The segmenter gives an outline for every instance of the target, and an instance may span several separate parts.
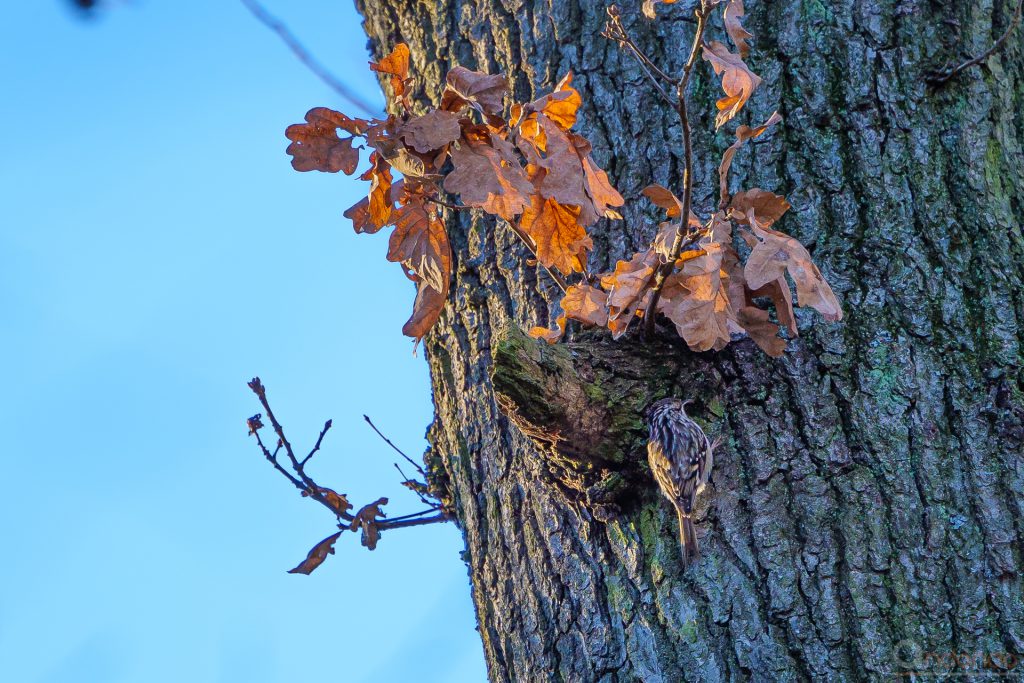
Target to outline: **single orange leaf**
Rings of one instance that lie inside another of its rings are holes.
[[[390,166],[378,152],[372,152],[371,157],[372,166],[367,173],[371,182],[368,199],[370,220],[378,229],[388,224],[393,206],[391,191],[392,187],[392,178]]]
[[[743,307],[737,313],[737,321],[756,344],[771,357],[778,358],[783,356],[786,346],[786,341],[778,336],[780,329],[778,325],[770,321],[768,312],[757,307]]]
[[[567,275],[575,271],[582,271],[585,260],[585,252],[592,245],[588,242],[586,233],[579,221],[580,207],[562,204],[552,199],[545,199],[538,195],[532,195],[530,204],[523,211],[519,225],[520,229],[528,235],[536,246],[536,254],[538,261],[546,267],[556,269]]]
[[[389,75],[392,92],[396,98],[402,98],[406,92],[406,82],[409,77],[409,68],[410,52],[408,46],[404,43],[398,43],[391,53],[376,63],[371,62],[370,67],[373,71]]]
[[[449,71],[446,78],[447,90],[442,100],[442,108],[455,112],[462,106],[461,102],[471,105],[486,114],[497,115],[503,110],[503,99],[508,86],[505,77],[501,75],[494,75],[473,71],[461,66],[457,66]]]
[[[736,46],[741,58],[745,59],[749,55],[750,47],[746,40],[753,37],[742,25],[741,20],[743,19],[745,12],[743,0],[729,0],[724,12],[724,23],[726,31],[732,41]]]
[[[404,140],[406,144],[416,151],[422,153],[426,153],[441,149],[446,145],[458,139],[461,134],[458,115],[444,110],[435,110],[421,116],[414,117],[405,122],[398,130],[398,136]]]
[[[311,549],[304,560],[300,564],[288,571],[288,573],[308,575],[322,564],[326,558],[328,554],[334,554],[334,545],[342,532],[340,531],[324,539]]]
[[[763,227],[769,227],[786,213],[790,207],[788,201],[783,197],[764,190],[755,188],[735,194],[732,199],[730,207],[739,222],[748,223],[748,214],[752,212],[758,224]]]
[[[783,120],[778,112],[774,112],[764,124],[754,127],[743,125],[739,126],[736,131],[736,141],[725,152],[719,167],[721,204],[720,208],[724,209],[729,197],[728,186],[728,176],[732,161],[736,153],[748,140],[758,137],[775,124]]]
[[[719,99],[716,104],[719,111],[716,121],[716,129],[737,115],[761,82],[760,77],[750,71],[739,55],[730,53],[726,45],[718,41],[711,41],[703,46],[702,57],[711,64],[716,74],[722,75],[722,87],[727,97]]]
[[[758,241],[752,250],[744,269],[744,273],[749,287],[756,290],[782,277],[787,271],[797,285],[797,302],[799,306],[816,308],[829,322],[841,320],[842,312],[839,302],[804,247],[795,239],[782,233],[761,227],[753,221],[752,226]]]
[[[343,114],[323,107],[310,109],[305,116],[307,123],[290,125],[285,131],[286,137],[293,142],[286,149],[287,154],[293,156],[292,165],[295,170],[304,172],[313,170],[335,173],[341,170],[348,175],[354,174],[359,158],[359,152],[352,145],[352,137],[340,138],[337,133],[338,127],[345,130],[363,132],[365,121],[351,119]]]

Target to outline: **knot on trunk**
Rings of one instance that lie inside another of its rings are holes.
[[[647,427],[642,413],[650,403],[673,392],[684,360],[693,361],[693,355],[668,342],[643,343],[632,339],[613,341],[602,334],[569,343],[552,345],[531,338],[514,328],[504,332],[495,348],[492,381],[499,408],[513,424],[536,444],[549,474],[571,498],[588,506],[598,520],[606,520],[616,515],[624,503],[637,496],[635,482],[644,482],[645,490],[650,479],[646,458]]]

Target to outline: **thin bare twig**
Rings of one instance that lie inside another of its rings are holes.
[[[425,200],[453,210],[471,210],[473,207],[457,205],[443,200],[428,196],[424,196]]]
[[[301,461],[300,465],[304,467],[307,462],[312,458],[315,453],[319,451],[324,437],[331,427],[332,425],[332,420],[328,419],[319,435],[314,447],[305,458]]]
[[[278,445],[272,457],[262,442],[257,430],[250,430],[257,435],[257,440],[264,454],[272,463],[277,470],[283,474],[298,488],[306,495],[329,509],[335,515],[350,522],[355,518],[346,511],[337,509],[331,502],[320,487],[305,473],[304,464],[308,457],[302,462],[297,459],[290,443],[284,433],[283,428],[272,411],[267,398],[265,388],[258,377],[251,380],[248,384],[250,388],[257,396],[278,438]],[[276,457],[282,446],[294,472],[298,477],[293,476],[282,467]],[[329,420],[321,434],[321,441],[323,436],[330,427]],[[316,448],[319,448],[319,439]]]
[[[630,37],[621,21],[621,13],[616,5],[610,5],[607,9],[609,20],[602,35],[607,38],[617,41],[621,46],[629,49],[637,59],[655,75],[669,85],[675,85],[678,80],[665,72],[648,57]]]
[[[929,85],[936,87],[945,83],[961,72],[985,61],[1003,46],[1020,22],[1024,5],[1024,0],[1019,0],[1008,27],[989,49],[977,56],[954,67],[947,67],[926,76],[926,80]]]
[[[656,65],[632,39],[621,22],[621,15],[616,5],[611,5],[606,9],[610,19],[601,35],[619,43],[620,47],[626,48],[637,60],[643,71],[650,79],[662,96],[672,106],[676,106],[662,86],[661,81],[673,87],[679,80],[669,75]]]
[[[306,489],[305,485],[280,465],[277,456],[281,446],[279,441],[278,446],[272,454],[263,443],[257,430],[252,433],[256,436],[257,442],[267,460],[283,475],[287,478],[300,490],[305,491]]]
[[[377,434],[382,439],[395,451],[413,466],[420,474],[422,476],[426,477],[426,474],[422,467],[407,455],[386,437],[376,426],[368,416],[364,414],[364,419]]]
[[[393,463],[393,465],[403,479],[402,483],[406,488],[415,493],[422,503],[429,506],[433,509],[438,509],[439,505],[430,501],[422,494],[420,490],[409,485],[410,483],[419,486],[426,486],[423,482],[408,477],[397,463]]]
[[[368,416],[364,414],[364,419],[379,437],[408,462],[410,463],[425,480],[427,476],[423,468],[388,439],[376,426]],[[415,480],[407,476],[397,463],[392,463],[404,480],[403,483],[409,490],[413,491],[424,504],[429,506],[433,509],[439,509],[438,505],[427,500],[420,491],[407,485],[408,482],[425,485],[425,483]]]
[[[397,463],[393,463],[393,465],[402,477],[404,481],[414,481],[408,477]]]
[[[392,520],[377,522],[376,526],[382,531],[390,529],[393,529],[445,522],[451,521],[447,514],[440,512],[437,516],[397,521]]]
[[[435,506],[431,506],[427,509],[419,512],[388,519],[387,523],[392,524],[410,519],[419,518],[432,513],[436,512],[438,508]]]
[[[680,121],[684,152],[683,189],[682,207],[674,241],[667,262],[661,266],[657,273],[652,296],[647,308],[644,329],[645,334],[650,335],[654,332],[657,306],[666,279],[675,270],[675,264],[681,252],[684,241],[694,239],[688,223],[692,204],[692,191],[693,181],[692,174],[693,158],[690,127],[687,108],[686,89],[698,56],[711,7],[706,0],[701,0],[700,7],[695,11],[697,24],[690,54],[683,70],[683,74],[676,85],[677,103],[677,110]]]
[[[368,115],[376,117],[382,113],[380,109],[369,104],[347,86],[339,80],[317,61],[283,23],[273,16],[261,5],[255,0],[241,0],[242,4],[248,9],[255,18],[280,37],[298,59],[322,81],[351,104],[359,108]]]
[[[686,244],[692,245],[701,234],[690,229],[689,218],[692,202],[692,146],[686,96],[686,90],[697,59],[703,36],[712,7],[707,0],[701,0],[699,8],[695,11],[696,29],[690,52],[681,76],[677,79],[669,75],[655,64],[631,38],[622,23],[618,8],[613,5],[608,8],[609,21],[602,35],[617,42],[631,53],[665,100],[675,109],[679,117],[684,151],[683,186],[683,205],[668,261],[656,270],[654,277],[653,293],[645,311],[644,333],[650,335],[654,329],[656,308],[666,279],[674,270],[676,261]],[[674,86],[677,94],[674,101],[662,86],[660,80]]]
[[[285,435],[282,427],[273,412],[266,397],[265,388],[257,377],[248,384],[257,396],[273,428],[279,439],[279,444],[283,446],[294,471],[309,490],[311,495],[319,488],[305,473],[302,464],[297,460],[290,442]]]

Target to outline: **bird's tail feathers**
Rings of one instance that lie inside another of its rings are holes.
[[[694,525],[689,515],[680,508],[676,508],[679,520],[679,527],[681,550],[684,568],[697,560],[699,556],[696,534]]]

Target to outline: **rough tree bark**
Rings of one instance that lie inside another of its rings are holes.
[[[912,666],[935,667],[922,653],[994,653],[1024,653],[1021,514],[1024,497],[1024,381],[1021,376],[1024,314],[1024,114],[1024,34],[1017,33],[996,56],[934,93],[926,90],[926,71],[985,49],[1008,23],[1016,0],[748,0],[746,25],[757,37],[749,62],[765,82],[748,106],[747,121],[761,121],[778,109],[785,125],[738,157],[735,174],[745,184],[780,192],[794,204],[779,226],[807,245],[844,305],[847,319],[835,325],[801,309],[799,337],[776,362],[744,340],[719,353],[694,354],[669,336],[648,345],[577,333],[571,344],[547,349],[515,332],[550,320],[558,294],[545,274],[527,265],[514,235],[488,217],[450,216],[457,262],[450,303],[426,344],[437,416],[429,432],[432,484],[456,509],[491,681],[792,681],[878,680]],[[657,219],[639,193],[648,182],[677,183],[681,152],[677,119],[657,98],[629,57],[601,37],[606,0],[357,0],[374,53],[380,56],[400,40],[410,44],[421,104],[440,93],[442,77],[453,64],[508,74],[520,102],[548,90],[570,68],[585,101],[581,126],[627,201],[624,220],[598,226],[593,264],[601,269],[650,242]],[[675,516],[644,474],[640,411],[651,398],[669,394],[694,397],[697,417],[725,442],[696,516],[703,558],[687,572],[681,571]],[[693,32],[688,1],[660,8],[658,23],[645,21],[632,1],[622,0],[625,25],[655,60],[678,72]],[[696,206],[706,215],[714,202],[715,165],[730,136],[714,133],[709,116],[718,87],[702,64],[691,91],[705,117],[695,122]]]

